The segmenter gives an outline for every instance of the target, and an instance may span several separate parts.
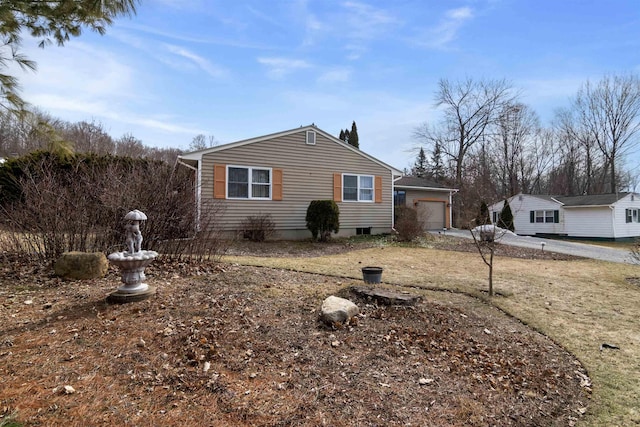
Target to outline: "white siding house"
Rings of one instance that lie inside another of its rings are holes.
[[[640,237],[640,196],[636,193],[625,193],[579,196],[555,196],[519,194],[508,199],[514,218],[514,226],[516,234],[527,235],[556,235],[569,237],[618,239]],[[495,222],[504,205],[504,201],[493,204],[489,208],[491,219]]]

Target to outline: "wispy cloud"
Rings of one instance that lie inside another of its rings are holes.
[[[344,83],[349,81],[352,73],[352,70],[349,68],[335,68],[322,73],[318,79],[318,83]]]
[[[311,68],[311,64],[303,60],[272,57],[268,58],[266,57],[262,57],[257,59],[258,62],[268,68],[268,74],[271,78],[278,79],[282,78],[296,71],[303,69]]]
[[[352,60],[360,58],[362,54],[368,50],[368,43],[383,36],[392,28],[400,23],[398,19],[390,12],[361,2],[348,1],[343,4],[347,18],[343,30],[349,42],[345,46],[346,50],[350,52],[347,58]]]
[[[167,44],[165,46],[168,52],[188,60],[191,63],[214,78],[220,78],[225,77],[228,73],[224,69],[213,64],[205,58],[179,46]]]
[[[249,42],[232,39],[215,37],[203,37],[187,35],[174,32],[163,31],[149,26],[134,24],[128,24],[120,24],[119,27],[138,32],[162,37],[167,39],[184,42],[217,45],[237,48],[252,49],[270,49],[270,46],[263,43],[253,41]],[[113,35],[115,31],[108,33]]]
[[[445,12],[444,16],[436,26],[425,31],[415,42],[422,47],[437,49],[446,49],[452,41],[456,39],[458,33],[465,23],[469,21],[474,17],[472,8],[467,7],[460,7],[462,8],[451,9]]]

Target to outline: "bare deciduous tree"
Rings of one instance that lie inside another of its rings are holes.
[[[640,78],[636,75],[627,75],[623,76],[606,76],[595,85],[588,82],[580,89],[573,102],[573,108],[581,127],[588,133],[588,137],[594,140],[604,158],[607,177],[609,181],[608,192],[614,193],[618,191],[618,180],[617,169],[620,157],[638,145],[640,129]]]
[[[496,125],[496,154],[494,163],[498,171],[498,175],[501,185],[500,194],[504,197],[509,197],[523,190],[523,182],[532,172],[530,168],[530,162],[526,160],[534,136],[539,128],[539,120],[537,114],[525,104],[517,103],[504,105],[498,115]]]
[[[197,134],[193,139],[189,145],[189,151],[197,151],[213,147],[219,144],[217,140],[216,140],[214,135],[209,135],[208,137],[203,134]]]
[[[452,82],[447,79],[441,79],[435,97],[436,105],[442,109],[443,116],[437,126],[424,126],[416,131],[416,136],[424,140],[433,147],[437,144],[445,155],[452,159],[455,165],[455,172],[454,185],[461,189],[464,185],[463,177],[465,160],[471,148],[487,137],[487,130],[496,121],[497,113],[506,106],[514,102],[514,97],[511,85],[506,80],[482,80],[478,81],[468,78],[463,81]],[[462,206],[457,206],[456,222],[460,216]]]

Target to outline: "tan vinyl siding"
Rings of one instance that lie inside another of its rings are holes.
[[[342,190],[338,191],[335,184],[335,175],[344,173],[371,175],[379,178],[374,180],[374,192],[381,202],[337,202],[341,212],[340,219],[341,229],[347,234],[357,227],[372,227],[373,231],[389,231],[391,227],[392,213],[391,171],[380,165],[317,133],[315,146],[306,144],[306,134],[303,129],[301,132],[205,154],[202,160],[202,193],[204,198],[214,194],[213,187],[213,175],[214,165],[227,165],[264,167],[282,170],[282,200],[225,200],[224,228],[228,230],[237,229],[242,220],[251,215],[270,213],[278,230],[306,230],[305,216],[307,208],[311,200],[322,199],[333,199],[337,195],[341,201]],[[272,194],[277,195],[275,171],[272,175]]]

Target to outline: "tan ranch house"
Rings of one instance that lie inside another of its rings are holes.
[[[393,229],[394,207],[394,192],[398,194],[393,183],[403,177],[401,171],[375,158],[314,126],[310,125],[272,134],[222,145],[181,155],[178,159],[178,164],[194,169],[196,174],[196,188],[199,206],[209,202],[218,202],[224,207],[219,225],[229,235],[237,233],[248,216],[270,214],[279,239],[294,239],[309,238],[311,234],[306,227],[306,212],[311,200],[333,199],[338,204],[340,211],[340,236],[391,233]],[[448,193],[442,189],[435,191],[419,186],[403,189],[411,195],[405,204],[415,206],[412,199],[423,199],[442,210],[442,223],[433,228],[449,227],[450,219],[447,215],[452,189]]]

